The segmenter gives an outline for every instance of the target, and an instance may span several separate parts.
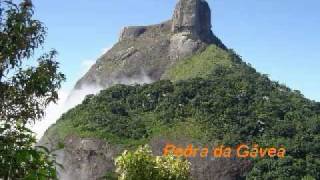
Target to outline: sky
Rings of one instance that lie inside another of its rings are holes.
[[[272,80],[276,80],[294,89],[299,90],[307,97],[314,100],[320,101],[320,49],[320,19],[320,0],[207,0],[211,7],[213,31],[228,47],[233,49],[261,73],[268,74]],[[120,30],[124,27],[130,25],[147,25],[159,23],[171,18],[177,0],[57,0],[53,1],[47,0],[33,0],[35,7],[35,16],[43,22],[48,27],[48,36],[43,50],[54,48],[59,52],[58,60],[61,64],[61,71],[67,75],[67,81],[63,84],[63,89],[71,89],[75,83],[89,68],[95,61],[100,56],[117,42]]]

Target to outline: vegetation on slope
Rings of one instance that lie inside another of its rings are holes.
[[[184,80],[185,80],[196,77],[204,77],[202,78],[208,77],[209,74],[216,68],[222,66],[226,67],[230,67],[232,64],[232,56],[231,58],[232,53],[230,53],[222,49],[215,45],[210,45],[209,47],[202,52],[195,55],[189,58],[179,61],[173,66],[166,71],[163,76],[163,79],[169,79],[173,81]]]
[[[167,80],[156,82],[152,84],[131,86],[118,85],[102,91],[96,96],[88,96],[83,103],[62,116],[55,126],[48,130],[47,136],[58,135],[61,141],[68,133],[74,133],[84,136],[92,136],[102,138],[114,143],[131,144],[143,144],[155,136],[168,134],[168,132],[185,135],[205,142],[211,142],[228,145],[236,145],[247,142],[254,142],[263,147],[273,146],[277,147],[284,146],[287,151],[286,157],[282,159],[274,158],[253,159],[254,164],[252,169],[247,176],[248,179],[300,179],[305,176],[310,176],[320,179],[320,160],[319,156],[320,142],[320,104],[305,98],[297,91],[293,91],[285,86],[269,80],[266,75],[262,75],[246,64],[233,52],[221,52],[221,63],[213,65],[201,60],[202,57],[210,60],[210,53],[214,51],[221,51],[211,46],[207,51],[192,58],[185,62],[178,63],[178,66],[191,70],[190,79],[182,80],[188,74],[174,66],[168,74],[174,78],[175,82]],[[185,131],[190,127],[196,131]],[[213,68],[207,70],[208,65]],[[211,63],[218,62],[212,59]],[[201,62],[195,62],[197,58]]]

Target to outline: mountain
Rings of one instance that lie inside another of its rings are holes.
[[[185,0],[178,2],[172,20],[161,23],[157,25],[147,26],[143,26],[125,27],[122,31],[118,42],[105,54],[100,58],[97,61],[85,75],[85,76],[78,81],[75,88],[80,89],[88,85],[98,85],[103,87],[107,87],[113,84],[131,82],[139,82],[145,78],[155,81],[160,80],[165,70],[180,60],[206,48],[210,44],[214,44],[223,49],[227,49],[218,38],[211,32],[211,12],[207,2],[200,0]]]
[[[89,95],[82,103],[66,113],[52,126],[46,132],[40,143],[56,152],[65,169],[62,173],[62,179],[98,179],[114,171],[113,158],[125,149],[134,149],[139,145],[150,143],[154,153],[160,155],[167,142],[186,147],[189,143],[199,147],[224,145],[234,147],[242,143],[257,144],[261,147],[284,147],[287,153],[284,158],[273,157],[255,158],[189,158],[192,165],[192,176],[196,179],[202,180],[271,179],[300,179],[308,177],[320,180],[320,160],[319,156],[320,140],[320,103],[309,100],[299,92],[269,79],[267,75],[261,74],[245,62],[232,50],[227,48],[211,31],[211,11],[205,0],[180,0],[177,5],[172,20],[157,25],[142,27],[127,27],[122,31],[119,42],[108,52],[100,58],[84,77],[79,80],[75,89],[80,89],[88,85],[98,85],[106,88],[97,95]],[[154,83],[146,84],[130,84],[142,82],[145,77]]]

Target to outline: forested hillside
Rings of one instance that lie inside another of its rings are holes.
[[[117,85],[102,91],[96,96],[90,95],[79,105],[62,116],[46,133],[45,137],[55,137],[57,148],[64,148],[63,139],[70,134],[76,134],[82,137],[95,137],[111,143],[121,145],[128,148],[147,143],[154,137],[160,136],[173,138],[178,137],[186,137],[205,144],[221,144],[233,146],[243,143],[256,143],[263,147],[285,147],[287,151],[285,158],[260,158],[252,159],[252,169],[244,176],[249,179],[300,179],[306,176],[310,176],[320,180],[320,160],[319,156],[320,142],[320,104],[305,98],[299,91],[292,90],[286,86],[270,80],[267,75],[259,74],[254,68],[242,61],[240,57],[231,50],[227,51],[213,45],[204,51],[177,63],[165,72],[162,80],[151,84],[130,86],[124,85]]]

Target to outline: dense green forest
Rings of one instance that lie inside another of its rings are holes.
[[[320,180],[320,159],[319,155],[320,143],[320,103],[307,99],[298,91],[292,90],[286,86],[270,80],[267,75],[261,74],[244,62],[233,50],[225,51],[213,45],[202,52],[183,61],[179,62],[165,73],[163,80],[151,84],[130,86],[122,85],[117,85],[102,91],[96,96],[90,95],[79,105],[65,114],[46,132],[46,136],[57,136],[61,148],[64,137],[71,133],[77,134],[83,137],[98,137],[112,143],[136,147],[136,145],[145,144],[153,137],[161,135],[173,138],[179,136],[186,136],[203,143],[212,142],[216,144],[222,144],[234,146],[244,142],[253,142],[266,147],[274,146],[278,147],[282,146],[286,148],[287,153],[285,158],[262,158],[252,159],[253,165],[252,169],[245,178],[252,179],[300,179],[307,176]],[[187,129],[183,127],[193,127]]]

